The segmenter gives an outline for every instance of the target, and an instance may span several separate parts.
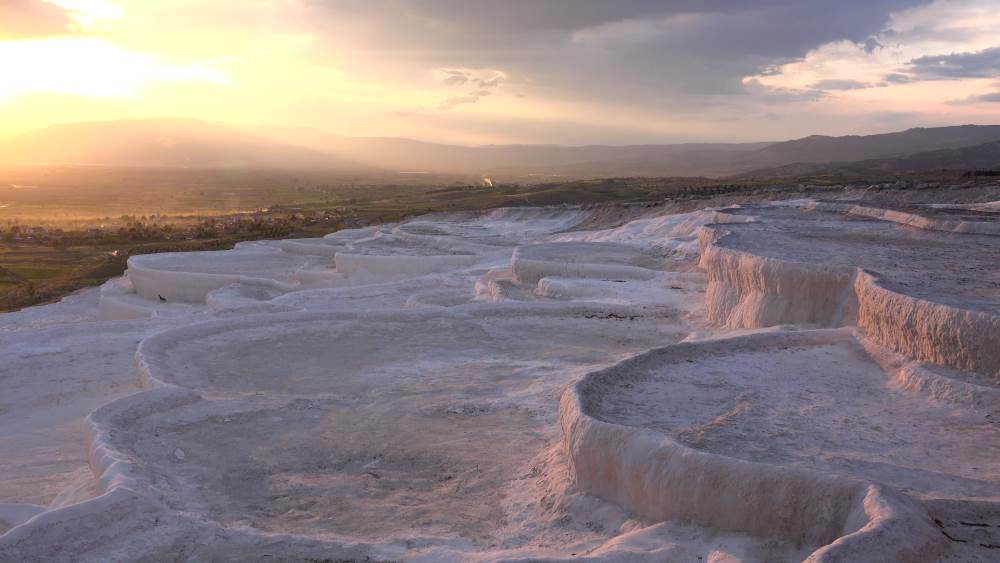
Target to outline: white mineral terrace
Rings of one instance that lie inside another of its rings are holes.
[[[244,243],[229,251],[131,257],[127,276],[52,304],[0,317],[0,561],[130,561],[551,560],[720,562],[745,561],[997,561],[1000,553],[1000,206],[993,204],[884,207],[867,202],[795,200],[670,214],[664,206],[527,208],[425,216],[407,222],[334,233],[324,238]]]

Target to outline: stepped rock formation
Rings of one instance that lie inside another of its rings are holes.
[[[819,216],[813,220],[792,219],[799,211],[746,209],[742,212],[776,217],[775,222],[705,228],[701,235],[702,248],[701,264],[709,274],[707,304],[709,319],[727,326],[749,328],[799,323],[821,326],[842,326],[856,323],[869,338],[907,356],[952,368],[978,372],[997,380],[1000,376],[1000,305],[994,290],[1000,283],[995,235],[939,235],[919,229],[898,229],[893,221],[837,221],[841,211],[856,217],[857,206],[844,206],[828,213],[829,206],[810,206],[805,215]],[[933,224],[935,217],[928,217],[921,225]],[[991,228],[1000,223],[982,221]],[[945,230],[937,225],[932,231]]]
[[[0,402],[0,560],[91,561],[327,560],[856,561],[990,561],[1000,543],[1000,223],[996,205],[886,205],[875,202],[794,200],[669,213],[668,206],[523,208],[433,215],[311,239],[242,243],[230,251],[131,257],[127,276],[51,305],[0,316],[0,355],[7,394]],[[87,453],[73,446],[83,436]]]

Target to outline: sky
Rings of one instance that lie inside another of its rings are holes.
[[[460,144],[546,143],[567,145],[780,140],[814,134],[867,134],[915,127],[976,123],[1000,124],[1000,0],[104,0],[0,0],[0,136],[65,122],[156,117],[189,117],[248,127],[308,127],[346,135],[396,136]]]

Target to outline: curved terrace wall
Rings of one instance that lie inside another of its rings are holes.
[[[591,414],[587,397],[605,379],[615,379],[662,354],[662,349],[644,354],[607,369],[590,373],[564,392],[560,406],[560,418],[566,450],[577,485],[588,493],[616,503],[630,511],[654,520],[679,520],[726,530],[782,539],[815,550],[806,561],[936,561],[947,547],[947,542],[920,507],[911,500],[890,490],[852,479],[734,459],[725,456],[694,450],[655,430],[621,425],[601,420]],[[676,350],[699,345],[687,342],[670,348]]]
[[[707,273],[706,312],[709,322],[730,328],[760,328],[777,325],[803,323],[826,327],[856,324],[862,332],[883,346],[911,358],[961,370],[974,371],[1000,381],[1000,316],[936,303],[889,290],[872,274],[860,269],[789,261],[755,255],[723,246],[727,231],[719,226],[706,226],[698,233],[702,250],[700,265]]]
[[[965,310],[912,297],[888,289],[879,283],[878,278],[867,272],[859,271],[854,286],[858,302],[858,327],[875,342],[911,358],[986,375],[1000,383],[1000,316],[984,312]]]
[[[969,234],[1000,235],[1000,222],[982,221],[952,220],[929,217],[903,211],[877,208],[859,205],[808,200],[804,202],[800,201],[786,202],[786,205],[797,206],[806,209],[837,212],[887,221],[920,229]]]
[[[707,226],[698,231],[701,250],[700,267],[706,271],[708,282],[706,293],[706,314],[710,322],[730,328],[759,328],[777,325],[801,323],[825,327],[845,326],[854,323],[857,307],[852,288],[854,269],[793,262],[759,256],[718,245],[718,241],[725,238],[727,231],[718,227]]]
[[[128,262],[128,276],[136,291],[141,297],[154,301],[161,299],[172,302],[204,303],[208,294],[213,291],[234,283],[245,283],[287,289],[288,285],[271,279],[252,277],[243,275],[174,271],[145,266],[135,258],[130,258]]]
[[[511,268],[517,282],[522,284],[533,285],[538,283],[542,279],[548,277],[561,277],[599,279],[608,279],[649,280],[655,277],[655,271],[642,267],[623,264],[576,262],[564,262],[549,260],[537,260],[525,257],[522,249],[518,248],[514,252],[511,262]]]

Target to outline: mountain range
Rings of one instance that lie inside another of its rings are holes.
[[[447,145],[399,138],[343,136],[312,129],[273,128],[246,130],[215,123],[185,119],[149,119],[102,122],[82,122],[53,126],[0,140],[0,165],[66,164],[75,165],[211,168],[309,168],[351,171],[418,171],[508,176],[523,175],[582,177],[634,176],[678,176],[787,175],[844,166],[881,171],[941,169],[1000,168],[1000,125],[970,125],[911,129],[897,133],[836,137],[815,135],[795,140],[766,143],[703,143],[615,146],[500,145],[472,146]]]

